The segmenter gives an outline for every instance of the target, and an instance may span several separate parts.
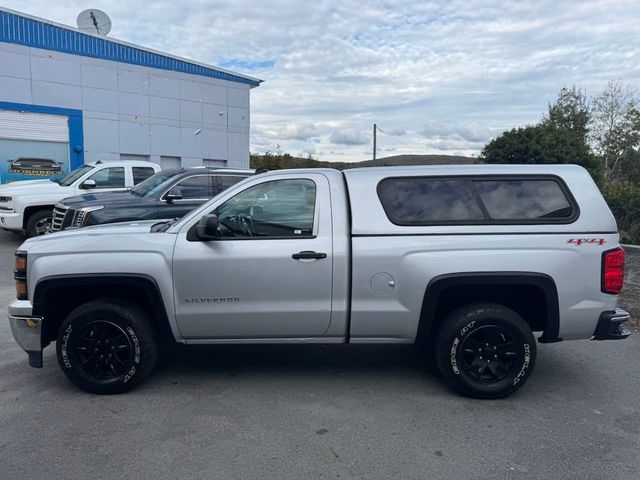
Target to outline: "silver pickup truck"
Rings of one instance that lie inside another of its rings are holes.
[[[523,385],[535,367],[536,343],[581,339],[624,339],[630,334],[622,326],[630,316],[616,305],[623,280],[624,258],[613,216],[588,173],[578,166],[468,166],[364,168],[341,172],[329,169],[285,170],[259,174],[242,181],[177,221],[153,221],[108,225],[66,231],[25,241],[16,252],[17,299],[8,308],[14,339],[27,351],[31,366],[42,367],[42,348],[55,340],[59,364],[69,380],[87,392],[114,393],[130,390],[153,371],[163,338],[186,344],[252,343],[418,343],[433,355],[440,371],[454,390],[471,397],[492,398],[506,396]]]

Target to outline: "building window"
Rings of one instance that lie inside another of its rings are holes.
[[[227,160],[207,159],[203,159],[203,165],[209,167],[217,167],[222,168],[227,167]]]

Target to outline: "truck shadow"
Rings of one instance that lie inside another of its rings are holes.
[[[170,381],[207,382],[214,378],[219,380],[237,377],[268,379],[272,381],[293,380],[303,382],[312,382],[312,378],[344,378],[382,381],[392,378],[404,379],[411,378],[434,384],[434,388],[442,388],[444,384],[435,366],[430,362],[428,353],[413,345],[211,345],[207,346],[171,346],[164,351],[154,379],[149,383]]]
[[[255,379],[257,384],[266,381],[312,389],[330,382],[343,382],[350,385],[387,389],[392,386],[410,390],[415,388],[439,395],[450,392],[430,357],[423,347],[412,345],[212,345],[208,346],[178,346],[167,349],[154,376],[146,385],[201,384],[205,389],[212,381],[222,388],[233,386],[241,377],[247,389]],[[588,388],[603,373],[596,367],[584,369],[586,361],[579,368],[557,349],[544,348],[539,354],[536,369],[525,388],[528,397],[538,397],[570,395],[575,388]]]
[[[159,371],[178,375],[219,371],[229,371],[241,369],[249,371],[269,371],[276,372],[285,368],[288,372],[296,371],[323,370],[328,372],[340,370],[347,371],[371,371],[403,368],[425,370],[425,365],[428,361],[428,354],[413,345],[316,345],[236,345],[172,346],[163,351]]]

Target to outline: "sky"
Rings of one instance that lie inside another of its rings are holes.
[[[611,79],[640,84],[640,3],[636,1],[499,1],[333,0],[299,1],[265,0],[257,1],[157,0],[150,2],[101,0],[53,2],[49,0],[1,0],[5,7],[73,26],[78,13],[88,7],[104,10],[114,23],[108,36],[264,79],[264,83],[251,91],[251,152],[279,151],[333,161],[359,161],[371,158],[373,123],[378,124],[378,157],[402,154],[448,154],[477,155],[487,142],[507,129],[538,122],[563,86],[578,85],[590,95],[598,94]]]

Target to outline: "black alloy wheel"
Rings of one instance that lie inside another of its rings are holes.
[[[129,338],[121,327],[111,322],[102,320],[96,320],[87,324],[81,332],[72,338],[70,342],[70,351],[76,356],[80,370],[86,375],[93,378],[95,382],[110,382],[127,373],[133,364],[133,347]]]
[[[461,359],[460,366],[467,375],[482,383],[490,383],[499,381],[509,376],[520,361],[522,356],[522,351],[513,340],[507,330],[497,325],[485,325],[473,331],[463,340],[461,348]]]

